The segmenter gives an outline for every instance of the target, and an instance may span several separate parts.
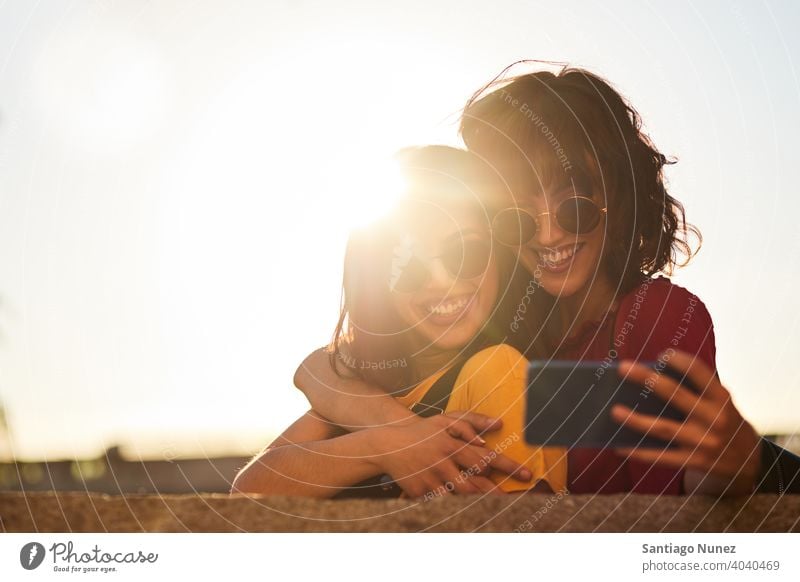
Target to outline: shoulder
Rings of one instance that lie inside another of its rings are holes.
[[[506,376],[525,379],[527,360],[517,349],[507,344],[498,344],[484,349],[473,355],[464,365],[459,375],[459,382],[472,380],[478,377],[483,378],[490,376],[500,379]]]
[[[644,281],[636,290],[640,290],[645,294],[651,297],[667,300],[683,299],[692,297],[697,301],[697,296],[693,293],[685,288],[674,283],[668,277],[657,277]]]
[[[518,350],[506,344],[499,344],[484,349],[470,357],[458,375],[451,402],[457,408],[471,409],[477,402],[485,402],[487,398],[496,403],[516,399],[524,386],[527,369],[527,360]]]
[[[660,352],[670,348],[683,350],[701,356],[709,365],[714,366],[715,354],[715,343],[712,319],[705,305],[697,295],[665,278],[661,277],[647,280],[624,296],[619,304],[615,329],[616,337],[615,346],[624,357],[655,359]]]
[[[618,316],[623,319],[629,314],[633,313],[635,318],[644,318],[653,323],[658,323],[661,318],[667,321],[690,318],[695,315],[710,318],[708,311],[703,302],[693,293],[686,289],[671,282],[668,278],[660,277],[646,281],[626,294],[620,301]]]

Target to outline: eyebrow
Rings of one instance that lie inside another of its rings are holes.
[[[547,187],[543,188],[539,184],[532,189],[533,196],[543,196],[546,192],[551,196],[560,197],[565,194],[574,192],[587,194],[591,193],[592,187],[591,181],[588,177],[581,173],[577,173],[557,182],[549,184]]]
[[[590,198],[592,197],[592,189],[583,180],[576,180],[572,182],[563,183],[549,190],[548,197],[554,204],[559,201],[570,198],[574,196],[586,196]],[[540,191],[539,196],[542,195]]]

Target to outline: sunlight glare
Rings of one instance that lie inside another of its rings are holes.
[[[381,159],[370,159],[365,156],[359,165],[351,163],[343,164],[334,162],[333,167],[338,167],[341,174],[333,180],[334,187],[332,193],[340,203],[335,217],[348,231],[365,226],[387,214],[394,208],[406,189],[406,183],[396,162],[388,157]]]

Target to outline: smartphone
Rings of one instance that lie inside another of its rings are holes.
[[[667,418],[681,422],[685,420],[684,414],[666,403],[653,391],[642,385],[623,380],[619,375],[617,362],[604,361],[534,361],[529,364],[527,389],[525,438],[528,443],[541,446],[584,447],[621,447],[664,448],[679,446],[675,442],[669,443],[652,436],[642,434],[619,424],[612,419],[610,411],[615,404],[622,404],[639,413]],[[697,391],[695,387],[680,374],[662,364],[657,367],[655,362],[644,363]]]

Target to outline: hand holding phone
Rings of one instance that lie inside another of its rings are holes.
[[[644,435],[621,425],[611,418],[611,409],[616,404],[621,404],[639,413],[684,422],[685,415],[662,400],[645,386],[620,378],[617,363],[605,361],[582,362],[570,361],[533,361],[529,364],[525,436],[528,443],[543,446],[584,447],[627,447],[656,448],[675,447],[678,443],[670,443],[651,436]],[[671,376],[696,390],[689,381],[663,364],[652,362],[646,364],[660,373]]]

